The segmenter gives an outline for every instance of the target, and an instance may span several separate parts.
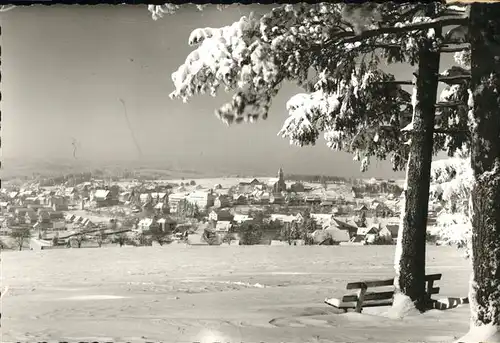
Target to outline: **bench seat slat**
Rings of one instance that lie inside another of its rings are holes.
[[[390,306],[393,304],[393,300],[391,299],[387,300],[373,301],[363,302],[363,307],[373,307],[386,306]]]
[[[367,301],[374,300],[381,300],[392,299],[394,294],[394,291],[387,291],[385,292],[373,292],[367,293],[365,294],[363,304]],[[347,295],[342,298],[342,302],[354,302],[358,301],[358,296],[353,294],[354,295]]]
[[[341,309],[354,309],[356,306],[356,302],[345,302],[335,298],[325,299],[325,303],[336,308]],[[392,299],[387,299],[389,300],[385,300],[369,301],[363,302],[363,308],[368,307],[391,306],[393,302]]]
[[[347,308],[355,308],[356,304],[355,302],[353,303],[346,303],[341,301],[341,299],[333,298],[329,298],[331,299],[325,299],[325,303],[332,306],[340,309]]]

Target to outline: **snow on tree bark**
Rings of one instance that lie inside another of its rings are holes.
[[[500,89],[500,18],[500,6],[496,5],[475,3],[471,5],[469,28],[471,44],[471,65],[472,117],[473,115],[471,162],[475,180],[471,193],[472,203],[472,251],[473,275],[470,286],[471,316],[471,333],[480,331],[478,339],[499,342],[500,338],[500,177],[500,119],[499,115]]]
[[[396,274],[395,282],[396,292],[408,296],[414,303],[416,308],[421,311],[425,311],[427,303],[425,285],[426,232],[430,181],[430,175],[433,151],[433,133],[435,114],[435,107],[438,79],[440,56],[439,52],[431,49],[430,42],[424,42],[420,48],[417,75],[415,79],[414,98],[413,127],[410,132],[411,138],[410,150],[407,168],[407,173],[404,208],[399,237],[395,264]]]

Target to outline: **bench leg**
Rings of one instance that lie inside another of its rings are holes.
[[[358,300],[356,304],[355,312],[360,313],[362,312],[362,306],[364,299],[365,294],[367,289],[368,288],[364,287],[360,289],[358,293]]]

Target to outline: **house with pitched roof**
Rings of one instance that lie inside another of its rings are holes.
[[[233,220],[236,223],[240,224],[244,222],[251,221],[253,221],[253,218],[248,215],[240,214],[235,214]]]
[[[159,227],[159,224],[152,218],[145,218],[141,220],[140,220],[137,226],[137,231],[141,232],[141,233],[149,231],[152,229],[156,228],[154,227]]]
[[[229,199],[227,196],[223,195],[219,195],[215,198],[214,203],[214,208],[224,208],[229,206],[230,204]]]
[[[28,211],[25,213],[24,222],[27,224],[33,224],[37,222],[38,220],[38,216],[36,212],[34,211]]]
[[[234,215],[232,214],[227,210],[214,210],[210,212],[208,218],[211,221],[217,222],[220,221],[230,221],[230,222],[234,220]]]
[[[168,195],[168,203],[170,211],[170,213],[176,213],[178,210],[179,204],[181,201],[185,201],[187,199],[187,195],[184,193],[173,193]]]
[[[398,235],[399,229],[399,225],[397,224],[384,224],[379,232],[379,236],[387,239],[393,242],[396,242]]]
[[[106,207],[112,205],[112,196],[110,191],[108,190],[102,189],[98,189],[94,192],[92,200],[96,202],[97,207]]]
[[[231,222],[229,221],[217,221],[214,231],[218,233],[228,233],[230,230],[232,226]]]
[[[372,243],[379,237],[380,225],[378,224],[373,224],[366,227],[359,227],[355,238],[362,237],[364,241],[368,243]]]
[[[242,194],[234,194],[233,197],[233,205],[242,205],[246,204],[247,200],[246,196]]]
[[[177,225],[177,222],[174,220],[168,217],[164,217],[157,220],[156,222],[159,226],[161,230],[165,232],[169,232],[174,231]]]
[[[196,191],[190,193],[187,198],[187,201],[192,204],[196,205],[199,209],[203,211],[207,209],[209,207],[213,206],[214,204],[215,197],[212,192],[208,191]]]

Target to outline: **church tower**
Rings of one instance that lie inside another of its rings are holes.
[[[273,192],[276,193],[280,193],[286,191],[286,183],[285,183],[283,170],[281,167],[278,172],[278,179],[276,183],[274,184],[273,188]]]

